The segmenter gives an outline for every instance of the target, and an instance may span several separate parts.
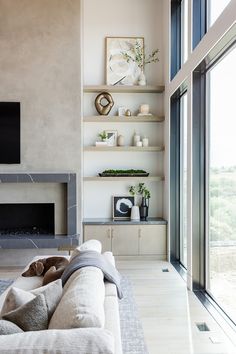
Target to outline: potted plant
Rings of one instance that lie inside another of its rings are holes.
[[[148,216],[149,202],[149,200],[151,196],[150,192],[145,185],[145,183],[140,183],[136,186],[130,186],[129,191],[132,196],[139,195],[143,198],[142,199],[141,204],[139,208],[140,214],[140,219],[142,220],[146,220]]]
[[[100,137],[101,141],[105,142],[107,140],[108,136],[106,131],[103,131],[97,135]]]

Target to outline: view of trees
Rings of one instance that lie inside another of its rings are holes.
[[[236,166],[225,168],[211,168],[210,173],[210,184],[209,203],[209,207],[210,235],[210,241],[236,241]]]

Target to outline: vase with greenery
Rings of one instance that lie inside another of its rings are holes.
[[[146,80],[144,72],[144,69],[147,64],[155,63],[159,61],[158,55],[159,49],[157,49],[153,50],[150,54],[146,55],[145,50],[137,40],[135,44],[135,45],[130,48],[130,53],[125,52],[123,53],[123,57],[128,63],[132,61],[135,62],[140,69],[140,74],[138,82],[139,85],[146,85]]]
[[[107,131],[103,131],[97,135],[100,137],[101,141],[105,142],[107,140],[108,136],[106,132]]]
[[[149,200],[151,196],[150,192],[145,185],[145,183],[140,183],[136,186],[130,186],[129,188],[129,192],[132,196],[136,197],[134,196],[140,195],[142,198],[141,203],[139,208],[140,210],[140,219],[142,220],[146,220],[148,216],[149,204]]]

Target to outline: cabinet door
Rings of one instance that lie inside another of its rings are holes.
[[[167,249],[166,230],[166,225],[140,225],[139,249],[139,254],[142,255],[162,255],[166,256]]]
[[[138,255],[138,238],[139,226],[133,225],[116,225],[111,227],[112,246],[112,250],[114,255]]]
[[[111,251],[111,230],[110,226],[106,225],[84,225],[84,241],[90,240],[91,239],[95,239],[99,240],[102,244],[102,252]]]

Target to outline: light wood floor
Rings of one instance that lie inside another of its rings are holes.
[[[234,332],[231,332],[229,337],[209,314],[207,310],[200,303],[193,293],[187,291],[185,282],[169,263],[161,261],[126,261],[116,260],[117,267],[121,273],[128,276],[132,282],[135,297],[143,327],[145,338],[148,348],[149,354],[236,354],[236,337]],[[0,268],[0,279],[16,278],[21,270],[21,268],[10,268]],[[206,323],[210,330],[209,332],[200,332],[197,328],[195,323]],[[162,268],[168,268],[170,272],[162,272]]]

